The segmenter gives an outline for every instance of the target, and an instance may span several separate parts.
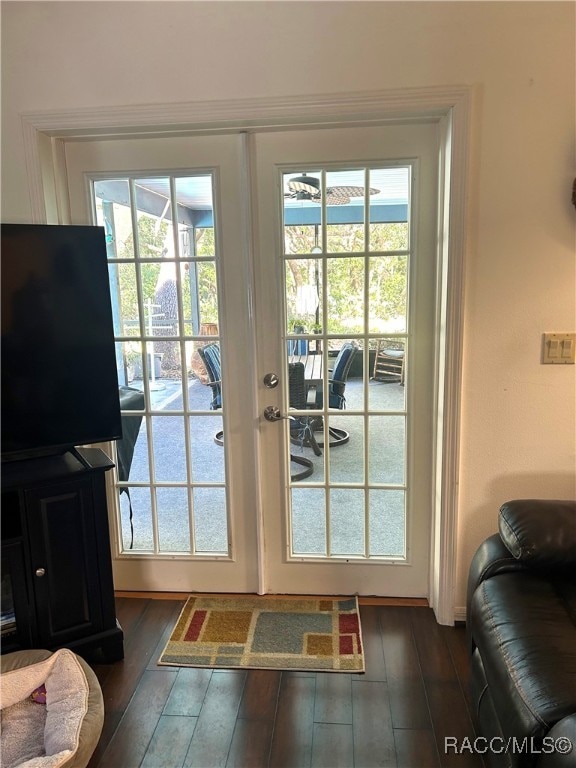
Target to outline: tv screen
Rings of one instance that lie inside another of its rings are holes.
[[[17,224],[2,224],[1,229],[1,395],[2,459],[8,459],[62,452],[74,446],[120,438],[122,433],[111,302],[106,255],[105,235],[103,227]]]

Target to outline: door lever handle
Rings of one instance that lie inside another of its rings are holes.
[[[271,422],[275,422],[283,419],[296,421],[295,417],[287,415],[282,415],[279,407],[275,406],[267,406],[264,410],[263,414],[265,419]]]

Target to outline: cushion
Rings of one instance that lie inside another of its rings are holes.
[[[571,571],[576,567],[576,501],[522,499],[507,502],[501,507],[499,517],[499,533],[507,548],[515,558],[521,560],[531,567]]]
[[[52,653],[42,650],[22,651],[2,656],[2,674],[0,678],[0,694],[2,719],[1,748],[1,763],[4,768],[11,768],[18,765],[28,768],[80,768],[86,766],[100,736],[104,713],[102,695],[96,676],[84,661],[66,648]],[[34,694],[41,686],[45,686],[45,704],[36,703]]]
[[[544,736],[555,723],[576,712],[576,626],[565,604],[566,594],[560,594],[551,582],[527,570],[501,574],[482,582],[472,598],[471,624],[475,642],[482,658],[486,677],[500,725],[505,736],[528,734],[537,737]]]

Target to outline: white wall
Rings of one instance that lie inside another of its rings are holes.
[[[465,336],[459,520],[458,584],[455,605],[463,606],[467,566],[478,543],[496,529],[497,510],[505,499],[521,497],[563,498],[575,496],[576,432],[574,366],[540,366],[541,332],[575,330],[575,211],[570,202],[571,183],[575,175],[575,5],[571,2],[265,2],[4,2],[2,9],[2,220],[26,221],[30,214],[19,114],[25,111],[162,102],[279,96],[466,83],[475,87],[465,299]]]

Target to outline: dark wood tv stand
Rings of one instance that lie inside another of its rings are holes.
[[[116,620],[105,484],[105,473],[115,465],[100,449],[84,448],[59,455],[9,462],[2,465],[2,533],[2,652],[30,648],[54,649],[66,646],[89,660],[117,661],[123,658],[123,631]]]

